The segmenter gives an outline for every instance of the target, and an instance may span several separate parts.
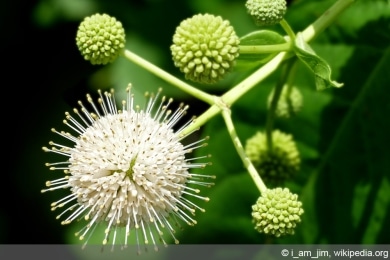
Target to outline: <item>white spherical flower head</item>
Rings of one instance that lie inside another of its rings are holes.
[[[187,159],[186,154],[205,145],[204,139],[187,145],[180,143],[186,136],[180,133],[191,121],[175,132],[173,128],[186,112],[188,106],[181,106],[173,112],[167,108],[173,102],[163,97],[160,104],[156,106],[158,95],[150,95],[145,110],[135,106],[131,92],[128,87],[127,101],[123,101],[123,110],[117,109],[113,92],[103,94],[99,91],[100,97],[98,101],[100,108],[96,106],[91,97],[87,95],[88,101],[93,109],[93,114],[80,102],[81,114],[76,108],[74,111],[79,120],[67,113],[64,123],[77,133],[77,137],[67,132],[52,131],[76,144],[72,147],[50,142],[51,149],[44,147],[44,151],[56,153],[69,158],[65,162],[47,163],[51,170],[65,170],[66,177],[47,182],[48,188],[42,192],[65,188],[70,188],[70,195],[52,204],[53,210],[70,204],[58,217],[69,214],[62,223],[67,224],[77,219],[83,218],[89,222],[77,235],[82,239],[88,234],[92,234],[95,225],[102,222],[107,224],[106,232],[101,236],[105,245],[111,237],[113,245],[116,241],[118,228],[125,228],[124,239],[120,242],[127,245],[131,230],[135,229],[137,238],[140,232],[146,245],[151,239],[157,250],[155,233],[162,242],[166,244],[162,236],[163,230],[167,229],[177,243],[170,220],[180,219],[190,225],[197,224],[192,216],[196,209],[204,210],[191,201],[191,197],[207,200],[209,199],[196,194],[200,191],[192,185],[208,186],[213,184],[202,179],[215,177],[190,173],[189,169],[204,167],[208,163],[191,163],[192,159]],[[194,159],[208,158],[204,157]]]

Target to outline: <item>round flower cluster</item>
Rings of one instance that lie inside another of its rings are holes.
[[[300,111],[303,105],[303,97],[301,93],[298,88],[294,87],[290,88],[286,87],[283,87],[280,98],[279,98],[275,112],[275,116],[283,118],[288,118],[293,115]],[[271,103],[274,91],[271,91],[270,95],[268,97],[268,107],[269,109]]]
[[[125,32],[122,24],[113,17],[106,14],[95,14],[85,18],[78,27],[76,38],[76,43],[78,48],[85,60],[89,60],[92,64],[97,65],[101,64],[104,65],[113,62],[119,55],[125,45]]]
[[[179,68],[181,72],[185,73],[185,78],[199,83],[208,84],[212,84],[222,79],[227,72],[231,70],[235,63],[235,59],[239,56],[239,39],[229,21],[223,20],[220,16],[216,16],[208,14],[198,14],[181,22],[177,28],[173,37],[173,43],[170,48],[175,66]]]
[[[170,224],[171,219],[177,224],[179,219],[190,225],[197,224],[193,216],[196,209],[204,211],[191,200],[195,198],[208,201],[207,197],[200,196],[196,185],[203,186],[212,185],[204,178],[214,178],[211,176],[191,173],[189,169],[206,167],[207,163],[191,163],[193,159],[186,158],[187,154],[204,145],[204,139],[183,145],[181,141],[185,138],[180,129],[176,132],[172,129],[187,111],[188,106],[180,106],[175,112],[168,109],[172,102],[163,97],[161,103],[157,102],[158,95],[151,95],[144,110],[134,104],[133,95],[128,87],[127,100],[123,101],[121,110],[117,108],[114,92],[99,93],[98,107],[89,94],[87,95],[88,105],[94,110],[90,113],[80,100],[81,111],[74,109],[75,117],[67,113],[64,122],[76,135],[63,131],[51,130],[56,134],[74,143],[72,147],[50,141],[51,148],[43,147],[44,151],[66,156],[66,160],[45,164],[52,170],[62,170],[66,176],[46,183],[48,187],[41,192],[70,188],[71,194],[51,204],[53,210],[66,206],[66,208],[58,217],[66,216],[61,224],[67,224],[83,218],[89,223],[77,234],[81,240],[88,236],[87,241],[98,223],[107,223],[107,228],[102,238],[105,245],[110,239],[114,245],[117,239],[126,245],[130,234],[134,232],[137,239],[147,244],[151,241],[155,246],[157,241],[165,242],[162,235],[164,229],[168,229],[175,242],[179,243],[174,236],[174,226]],[[116,236],[123,235],[123,239]]]
[[[247,155],[260,174],[264,181],[269,182],[272,184],[279,184],[295,175],[299,171],[300,165],[300,157],[294,141],[292,135],[284,133],[278,130],[274,130],[272,133],[272,149],[268,149],[266,134],[262,132],[258,132],[246,141],[245,150]]]
[[[261,233],[270,234],[278,237],[289,234],[294,234],[296,226],[301,220],[299,216],[303,214],[302,203],[298,199],[297,195],[292,193],[286,188],[267,189],[258,199],[256,203],[252,207],[252,215],[256,230]]]
[[[283,18],[287,10],[287,5],[286,0],[247,0],[245,5],[249,14],[252,16],[257,26],[268,26],[276,24],[280,22]]]

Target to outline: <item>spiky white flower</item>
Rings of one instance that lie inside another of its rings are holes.
[[[212,185],[205,178],[214,178],[215,176],[192,174],[189,169],[205,167],[207,163],[191,163],[195,159],[202,159],[208,156],[189,159],[185,155],[206,144],[204,139],[185,145],[181,141],[187,136],[180,133],[191,122],[191,120],[178,130],[172,130],[186,112],[188,107],[183,105],[173,112],[168,109],[173,100],[162,97],[161,103],[157,105],[160,91],[155,95],[150,95],[146,107],[142,109],[134,104],[130,86],[127,90],[127,101],[122,101],[123,109],[118,111],[113,91],[103,93],[99,91],[98,107],[88,94],[87,99],[94,113],[90,113],[80,100],[81,113],[74,108],[77,119],[67,112],[64,122],[76,135],[63,131],[51,130],[55,133],[73,142],[73,147],[51,142],[51,148],[43,147],[43,151],[59,154],[67,157],[65,161],[45,164],[52,170],[64,170],[65,177],[46,182],[47,188],[43,192],[66,188],[70,188],[71,194],[53,203],[52,210],[68,206],[57,218],[67,215],[61,224],[68,224],[75,220],[83,218],[87,221],[86,226],[76,234],[82,240],[87,234],[90,238],[97,223],[106,223],[107,227],[102,237],[104,245],[111,239],[113,245],[118,242],[127,246],[130,233],[134,229],[136,237],[148,244],[150,239],[157,251],[157,239],[166,245],[162,235],[163,230],[167,230],[177,244],[172,221],[183,221],[190,225],[197,224],[193,217],[196,209],[204,211],[191,200],[191,196],[208,202],[208,198],[197,195],[199,190],[193,185],[208,186]],[[121,228],[125,230],[124,237],[117,237]]]

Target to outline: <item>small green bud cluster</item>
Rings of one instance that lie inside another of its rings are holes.
[[[283,133],[277,129],[272,132],[272,149],[268,149],[266,134],[262,132],[258,132],[246,141],[245,151],[249,159],[250,159],[264,181],[269,182],[272,184],[279,184],[292,177],[299,171],[300,165],[300,156],[294,141],[292,135]]]
[[[279,98],[275,112],[275,116],[283,118],[288,118],[300,111],[303,105],[303,97],[299,89],[295,87],[290,88],[286,87],[283,87],[280,98]],[[272,91],[268,97],[268,107],[269,109],[271,103],[274,91]]]
[[[113,62],[119,55],[125,45],[125,32],[122,24],[113,17],[106,14],[95,14],[85,18],[78,27],[76,38],[76,43],[78,48],[85,60],[89,60],[92,64],[97,65],[101,64],[104,65]]]
[[[231,70],[235,63],[235,59],[239,56],[239,45],[240,41],[233,28],[227,20],[223,20],[220,16],[216,16],[209,14],[198,14],[181,22],[177,28],[173,37],[173,43],[170,48],[175,66],[179,68],[181,72],[185,73],[185,78],[199,83],[208,84],[212,84],[222,79],[227,72]]]
[[[247,0],[245,5],[249,14],[252,16],[257,26],[267,26],[274,25],[280,22],[283,18],[287,10],[287,4],[285,0]]]
[[[290,192],[288,188],[276,188],[274,189],[267,189],[258,199],[256,203],[252,207],[252,215],[256,230],[261,233],[270,234],[278,237],[289,234],[294,234],[296,226],[301,220],[300,216],[303,212],[302,203],[298,200],[298,196]]]

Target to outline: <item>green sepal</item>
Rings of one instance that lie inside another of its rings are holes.
[[[339,83],[331,80],[331,69],[328,63],[323,59],[316,54],[309,45],[305,42],[301,33],[298,33],[295,41],[294,48],[297,57],[314,73],[315,77],[316,90],[323,90],[327,88],[334,87],[339,88],[343,86],[343,83]]]

